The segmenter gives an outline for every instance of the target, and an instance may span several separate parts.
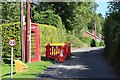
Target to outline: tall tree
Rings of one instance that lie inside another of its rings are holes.
[[[6,23],[19,21],[20,19],[20,3],[16,2],[3,2],[2,5],[2,14],[1,12],[2,18],[2,23]]]
[[[69,31],[75,30],[74,31],[77,37],[81,36],[80,34],[82,33],[79,33],[83,30],[88,30],[93,28],[93,26],[91,26],[91,24],[95,24],[96,22],[97,26],[98,33],[100,33],[101,27],[101,22],[102,20],[99,15],[98,16],[95,12],[98,5],[94,2],[61,2],[57,3],[53,2],[41,2],[43,3],[38,3],[38,4],[35,9],[35,11],[39,14],[41,14],[41,12],[52,11],[53,14],[56,14],[60,16],[62,20],[62,22],[68,32]],[[47,13],[50,14],[52,13]]]

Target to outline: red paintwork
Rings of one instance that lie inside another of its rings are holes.
[[[31,61],[29,62],[37,62],[41,61],[40,50],[39,46],[40,48],[40,36],[39,27],[36,23],[32,23],[31,26],[31,32],[35,33],[35,41],[34,45],[36,49],[35,48],[34,58],[30,57],[31,59],[30,58]],[[26,25],[24,25],[24,45],[25,49],[24,53],[25,51],[24,55],[25,57],[24,58],[25,62],[27,62],[27,58],[26,49],[25,45],[26,47],[26,35],[25,37],[26,33]]]
[[[46,46],[46,57],[52,59],[56,59],[60,62],[64,62],[65,58],[67,58],[71,56],[71,54],[70,43],[67,43],[63,46],[58,46],[57,45],[58,49],[56,49],[56,46],[50,46],[49,42]],[[63,56],[60,56],[60,52],[62,49],[63,52]],[[54,53],[59,49],[58,53],[59,51],[59,54]],[[52,50],[53,48],[53,52]],[[52,53],[52,54],[51,55],[51,53]]]

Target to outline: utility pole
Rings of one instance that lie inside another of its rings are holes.
[[[23,19],[23,0],[21,0],[20,5],[20,18],[21,22],[20,20],[21,25],[20,23],[21,27],[21,56],[22,54],[21,58],[23,62],[25,61],[24,58],[25,60],[24,56],[25,58],[24,51],[25,51],[24,48],[24,26],[23,22],[24,24]]]
[[[27,37],[26,42],[27,42],[26,47],[26,51],[25,49],[27,56],[27,61],[25,62],[30,63],[31,61],[31,26],[30,13],[30,0],[27,0],[26,4],[27,6],[26,5],[27,12],[26,10],[27,14],[26,17],[27,15],[26,24],[26,39]]]

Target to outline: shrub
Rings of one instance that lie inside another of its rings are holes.
[[[101,41],[99,42],[90,38],[91,37],[84,37],[83,36],[82,41],[88,45],[90,47],[97,47],[104,46],[104,41]]]
[[[73,35],[67,35],[67,41],[69,41],[70,42],[72,47],[79,47],[77,48],[83,47],[83,42],[79,39]]]
[[[100,43],[99,41],[99,46],[104,46],[104,42],[103,39]]]
[[[62,21],[60,16],[55,14],[50,10],[45,11],[40,13],[35,13],[33,20],[33,22],[37,23],[42,24],[52,25],[58,28],[63,28]]]
[[[91,47],[99,47],[104,46],[104,41],[103,40],[99,42],[95,40],[95,42],[91,41]]]
[[[2,42],[2,25],[0,25],[0,45]]]
[[[3,57],[10,57],[11,50],[9,44],[8,46],[8,41],[10,38],[14,38],[16,41],[16,46],[14,46],[14,56],[16,57],[20,57],[21,55],[21,47],[20,32],[20,23],[11,23],[9,24],[3,24],[2,27],[2,40],[3,50],[2,54],[3,52]],[[46,24],[41,24],[39,25],[40,29],[40,49],[42,54],[45,50],[45,44],[49,42],[49,43],[53,43],[66,42],[66,33],[64,29],[60,29],[53,26],[45,25]]]
[[[20,38],[20,23],[12,23],[8,24],[3,24],[2,27],[2,39],[3,51],[2,52],[4,57],[10,57],[11,51],[10,46],[8,44],[8,40],[12,38],[14,38],[16,41],[16,46],[14,46],[14,55],[16,56],[20,56],[21,52],[21,50],[20,43],[21,45]]]
[[[48,25],[44,24],[40,24],[39,27],[40,25],[40,33],[41,39],[40,37],[41,41],[40,39],[41,43],[41,47],[40,48],[43,53],[45,51],[45,47],[44,47],[46,43],[57,43],[66,42],[67,41],[66,38],[66,33],[64,29],[60,29],[53,26]]]
[[[96,47],[96,41],[93,39],[92,38],[90,45],[92,47]]]
[[[89,37],[84,37],[83,36],[82,41],[88,45],[89,48],[91,45],[91,40],[93,40]]]
[[[2,26],[0,24],[0,62],[2,58],[1,59],[2,55]]]
[[[113,65],[115,68],[119,70],[120,73],[120,50],[119,52],[120,48],[120,23],[119,18],[120,20],[120,14],[118,13],[111,13],[106,19],[106,21],[104,27],[105,42],[106,47],[105,48],[105,54],[104,52],[105,55],[108,59]]]

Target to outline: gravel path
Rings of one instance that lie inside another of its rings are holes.
[[[40,78],[61,79],[61,80],[66,79],[73,79],[88,78],[115,78],[119,77],[117,75],[111,66],[104,57],[102,53],[103,53],[103,48],[99,48],[95,47],[96,48],[86,48],[74,50],[72,51],[72,55],[70,60],[67,60],[63,63],[59,63],[55,62],[41,74],[37,77]]]

